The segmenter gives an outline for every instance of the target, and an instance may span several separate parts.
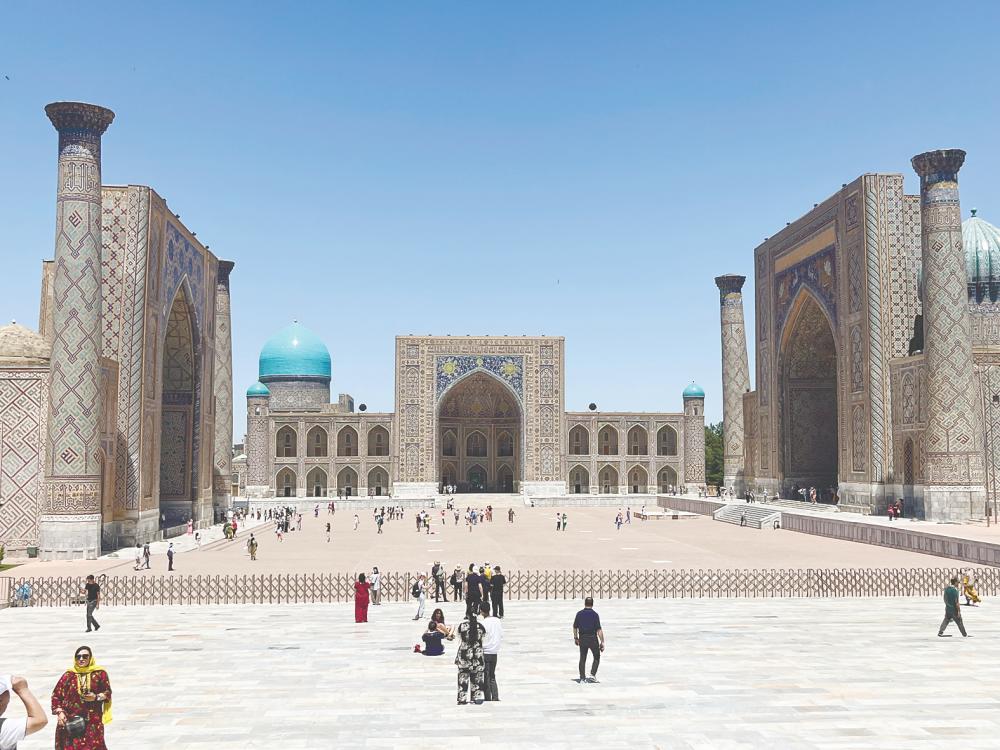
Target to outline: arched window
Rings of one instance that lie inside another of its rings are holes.
[[[307,434],[307,457],[326,457],[328,454],[328,438],[326,430],[319,426],[314,426]]]
[[[677,487],[677,475],[675,470],[670,467],[665,467],[660,470],[658,474],[659,492],[664,495]]]
[[[386,494],[388,490],[388,480],[386,471],[380,467],[375,467],[369,471],[368,478],[368,489],[369,495],[380,496]]]
[[[276,497],[295,497],[297,493],[296,490],[296,475],[292,470],[286,467],[279,471],[276,477],[275,486]]]
[[[575,466],[570,473],[570,494],[589,494],[589,471],[585,468],[581,466]]]
[[[356,430],[352,427],[348,426],[342,428],[338,434],[338,456],[358,456],[358,436]]]
[[[497,438],[497,455],[501,457],[512,457],[514,454],[514,443],[511,434],[507,432],[500,432]]]
[[[327,475],[325,471],[319,467],[315,467],[307,474],[306,485],[306,489],[308,497],[325,497],[327,494]]]
[[[373,456],[389,456],[389,433],[383,426],[376,426],[371,429],[368,434],[368,455]]]
[[[502,465],[497,470],[497,491],[504,493],[511,493],[514,491],[513,484],[513,473],[512,468],[506,465]]]
[[[576,425],[569,431],[569,453],[572,455],[588,455],[590,452],[589,442],[590,436],[589,430],[583,425]]]
[[[627,436],[628,440],[628,455],[647,455],[648,451],[648,435],[646,429],[641,426],[637,425],[630,429]]]
[[[457,456],[457,441],[454,431],[449,430],[444,433],[442,445],[442,455],[453,457]]]
[[[629,492],[635,494],[644,494],[647,492],[648,476],[644,468],[635,465],[629,472]]]
[[[279,429],[276,434],[276,457],[283,458],[296,457],[297,453],[297,436],[295,431],[291,426],[286,426]]]
[[[677,455],[677,433],[673,427],[668,425],[660,428],[657,434],[657,455],[666,456],[670,456]]]
[[[470,457],[483,457],[487,456],[487,443],[485,435],[475,430],[467,436],[466,455]]]
[[[618,455],[618,432],[614,427],[607,425],[600,430],[599,435],[599,455]]]
[[[357,474],[351,467],[345,467],[338,473],[337,478],[338,494],[347,497],[356,495],[357,489]]]
[[[610,466],[606,466],[601,470],[599,475],[600,485],[600,494],[618,494],[618,473],[616,469]]]

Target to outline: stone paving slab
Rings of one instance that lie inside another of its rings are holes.
[[[709,600],[598,601],[609,644],[595,686],[575,683],[577,654],[569,632],[577,602],[513,602],[507,605],[506,637],[499,661],[500,704],[455,706],[454,643],[440,659],[411,653],[425,625],[412,620],[413,605],[391,604],[370,608],[370,624],[354,624],[352,605],[322,605],[104,608],[98,614],[103,626],[98,633],[84,634],[81,608],[7,610],[0,612],[4,646],[0,671],[24,673],[43,703],[77,645],[91,644],[100,663],[109,669],[116,696],[109,748],[203,750],[209,748],[493,748],[766,748],[770,750],[808,748],[996,748],[1000,725],[1000,626],[989,602],[964,614],[972,639],[935,637],[943,607],[937,599]],[[22,744],[21,750],[52,747],[52,726]],[[449,623],[458,622],[459,604],[442,605]]]

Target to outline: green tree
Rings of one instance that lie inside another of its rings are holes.
[[[705,427],[705,450],[706,484],[719,486],[723,479],[723,422],[710,424]]]

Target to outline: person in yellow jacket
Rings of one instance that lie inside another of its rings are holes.
[[[981,600],[977,593],[975,586],[975,581],[971,579],[967,572],[962,577],[962,586],[963,596],[965,597],[967,606],[974,606],[980,602]]]

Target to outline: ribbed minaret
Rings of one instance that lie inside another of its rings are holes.
[[[723,402],[723,442],[724,458],[723,483],[726,488],[734,488],[738,496],[744,492],[744,434],[743,397],[750,387],[742,292],[746,277],[737,275],[725,275],[714,278],[720,292]]]
[[[984,474],[980,411],[974,371],[965,261],[962,243],[960,203],[957,176],[966,156],[964,150],[950,149],[924,153],[912,158],[912,164],[921,181],[921,206],[924,346],[927,374],[927,412],[924,510],[927,520],[960,521],[984,516],[985,499]]]
[[[59,146],[52,324],[54,333],[52,346],[44,492],[39,531],[42,558],[97,558],[101,549],[101,469],[100,436],[101,403],[99,359],[101,352],[101,271],[102,221],[101,137],[115,117],[112,111],[96,105],[72,102],[50,103],[44,110],[59,134]]]
[[[216,403],[213,478],[213,506],[216,518],[229,507],[232,483],[233,411],[233,392],[230,288],[229,277],[235,265],[232,261],[220,260],[217,273],[215,302],[216,306],[214,382]]]

